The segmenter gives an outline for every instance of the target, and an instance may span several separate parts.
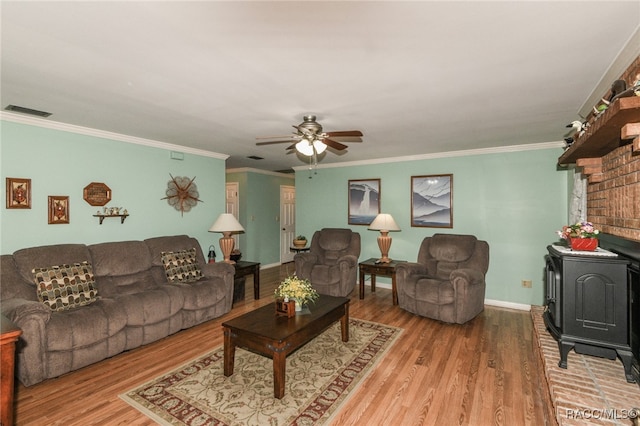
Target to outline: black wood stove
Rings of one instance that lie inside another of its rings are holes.
[[[631,383],[638,380],[637,369],[639,354],[632,352],[632,345],[637,345],[638,317],[631,318],[633,297],[631,290],[629,270],[633,262],[627,257],[613,251],[600,248],[594,253],[574,252],[565,247],[552,245],[548,247],[548,254],[545,258],[545,312],[543,316],[546,326],[558,343],[560,354],[559,367],[567,369],[567,355],[572,348],[578,353],[614,359],[619,356],[623,364],[626,380]],[[633,304],[637,312],[637,298]],[[633,332],[636,340],[632,343]]]

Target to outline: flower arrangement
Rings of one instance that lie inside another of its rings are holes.
[[[317,291],[313,288],[308,280],[299,278],[295,276],[288,277],[281,283],[275,291],[275,297],[284,299],[286,301],[290,300],[295,300],[301,305],[305,305],[319,298]]]
[[[562,230],[556,232],[560,237],[564,239],[569,240],[572,238],[593,238],[598,239],[600,231],[595,229],[594,225],[590,222],[582,221],[584,222],[577,222],[576,224],[563,226]]]

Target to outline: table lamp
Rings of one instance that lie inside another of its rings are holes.
[[[390,263],[391,260],[388,255],[392,241],[392,238],[387,234],[391,231],[400,231],[400,229],[390,214],[379,213],[370,225],[368,229],[371,230],[379,230],[381,235],[376,238],[381,252],[381,257],[376,263]]]
[[[230,259],[230,255],[234,247],[234,240],[231,236],[232,233],[237,232],[242,232],[245,230],[242,226],[231,213],[222,213],[209,229],[209,232],[219,232],[223,234],[223,236],[219,241],[220,247],[224,258],[224,262],[229,263],[236,263]]]

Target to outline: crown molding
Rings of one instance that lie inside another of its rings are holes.
[[[425,160],[443,158],[460,157],[489,154],[517,152],[546,149],[559,148],[566,146],[564,141],[556,141],[554,142],[548,142],[533,144],[525,144],[508,146],[445,152],[394,157],[380,158],[382,159],[361,160],[337,163],[319,164],[316,167],[320,169],[346,167],[380,164],[403,162]],[[308,166],[297,166],[293,167],[294,171],[308,170]]]
[[[292,179],[295,180],[295,174],[291,174],[283,173],[272,171],[253,168],[247,167],[237,168],[228,169],[224,172],[229,173],[254,173],[274,176]]]
[[[228,155],[200,149],[191,148],[179,145],[147,139],[111,132],[58,122],[40,118],[32,117],[10,112],[0,111],[0,120],[35,126],[55,130],[112,140],[139,145],[157,148],[165,150],[174,151],[225,160],[230,156]]]

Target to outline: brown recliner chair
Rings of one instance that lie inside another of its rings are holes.
[[[324,228],[314,233],[311,243],[309,252],[297,254],[294,258],[296,275],[301,278],[309,280],[314,288],[321,294],[345,297],[353,291],[357,280],[358,260],[361,249],[360,234],[349,229],[331,228]]]
[[[416,263],[410,262],[398,264],[396,268],[396,278],[399,306],[412,313],[445,322],[462,324],[474,318],[484,309],[485,286],[485,277],[489,263],[489,247],[487,242],[478,240],[472,235],[436,234],[424,239],[420,247]]]

